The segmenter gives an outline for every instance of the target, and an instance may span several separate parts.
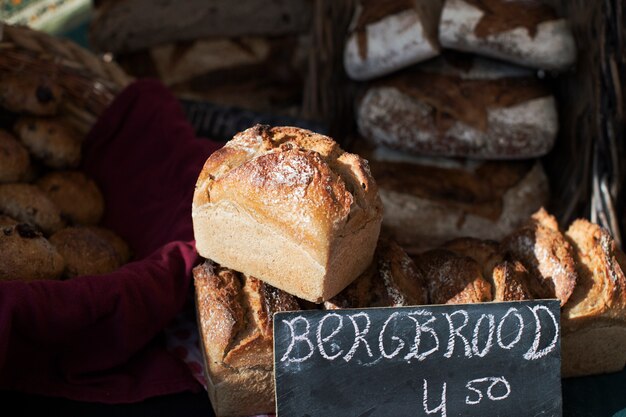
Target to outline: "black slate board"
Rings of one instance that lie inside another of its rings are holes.
[[[560,361],[559,301],[554,300],[392,308],[353,309],[330,311],[305,311],[278,313],[274,315],[274,341],[275,375],[278,417],[465,416],[562,416]]]

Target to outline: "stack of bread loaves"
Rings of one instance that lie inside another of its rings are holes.
[[[91,42],[99,51],[115,53],[116,58],[130,74],[140,77],[157,77],[180,96],[211,101],[219,104],[266,112],[291,114],[302,99],[303,81],[306,64],[307,35],[312,6],[308,0],[277,1],[249,0],[239,1],[235,8],[229,0],[192,0],[182,5],[177,2],[156,2],[149,0],[129,0],[122,2],[103,2],[96,8],[91,29]]]
[[[103,274],[114,270],[130,259],[130,250],[124,241],[111,231],[97,226],[103,214],[104,206],[103,196],[95,182],[77,169],[81,159],[81,136],[75,132],[62,115],[64,96],[63,89],[53,81],[34,74],[22,72],[14,75],[4,74],[0,80],[0,255],[0,280],[24,280],[69,278],[81,275]]]
[[[538,0],[397,0],[386,2],[362,0],[356,12],[344,52],[345,71],[355,80],[367,81],[356,103],[357,126],[367,145],[356,144],[370,159],[386,211],[383,229],[405,246],[414,250],[435,246],[451,238],[465,236],[500,239],[519,225],[548,199],[548,185],[541,164],[533,159],[545,155],[553,146],[558,130],[558,116],[554,97],[537,76],[536,69],[559,71],[569,68],[575,60],[574,41],[565,21]],[[477,55],[505,60],[510,63],[481,58]]]

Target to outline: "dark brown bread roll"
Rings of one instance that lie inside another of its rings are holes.
[[[29,150],[33,156],[40,159],[47,166],[51,168],[58,169],[74,168],[79,165],[81,158],[81,138],[67,125],[59,119],[49,119],[29,117],[23,117],[18,120],[14,127],[15,132],[22,142]]]
[[[7,216],[0,215],[0,281],[7,280],[18,280],[27,281],[45,279],[59,279],[64,269],[64,261],[62,257],[50,243],[38,230],[25,223],[21,223]]]
[[[63,92],[60,86],[53,82],[32,74],[19,73],[15,74],[4,74],[0,80],[0,106],[13,112],[19,113],[23,112],[41,116],[49,116],[57,114],[59,106],[63,97]]]
[[[100,190],[94,181],[81,172],[77,171],[58,171],[51,172],[39,179],[36,183],[44,192],[52,202],[54,202],[60,210],[62,215],[71,222],[75,224],[86,225],[94,225],[98,223],[102,217],[104,210],[104,199]]]
[[[28,223],[37,227],[47,235],[50,235],[64,226],[64,222],[61,217],[60,210],[36,185],[17,183],[10,184],[0,184],[0,212],[10,216],[22,222]]]

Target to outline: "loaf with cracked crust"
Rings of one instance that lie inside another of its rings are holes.
[[[548,181],[540,163],[525,162],[476,162],[442,161],[413,158],[378,148],[372,155],[365,154],[377,183],[385,211],[383,222],[383,232],[412,253],[436,247],[451,239],[462,237],[472,237],[484,239],[499,240],[520,226],[538,209],[547,202],[549,191]]]
[[[453,59],[448,56],[390,76],[369,86],[357,103],[357,123],[360,134],[375,145],[388,147],[417,155],[476,158],[481,159],[523,159],[545,155],[553,146],[558,129],[558,120],[555,100],[549,89],[529,71],[501,63],[455,55]]]
[[[202,347],[204,354],[208,393],[217,417],[245,416],[274,412],[273,349],[273,334],[272,317],[275,312],[301,309],[298,299],[255,278],[221,266],[210,261],[194,268],[197,313]]]
[[[578,280],[573,292],[562,311],[562,338],[561,343],[562,375],[566,377],[621,371],[626,364],[626,279],[624,273],[626,266],[626,257],[606,230],[586,220],[576,220],[566,231],[565,236],[573,247],[578,275]]]
[[[192,216],[197,250],[201,256],[233,269],[258,278],[293,295],[318,303],[329,299],[341,291],[362,273],[371,262],[378,238],[382,216],[382,207],[377,188],[365,160],[356,155],[345,152],[329,137],[294,127],[273,127],[258,125],[238,134],[222,148],[209,157],[199,175],[193,199]]]
[[[439,28],[439,39],[443,47],[489,56],[527,66],[552,70],[564,70],[573,65],[576,59],[576,44],[572,33],[566,20],[558,17],[552,9],[541,0],[446,0],[441,16]]]
[[[411,65],[438,55],[440,50],[437,33],[442,4],[442,0],[361,0],[357,5],[344,51],[344,66],[348,75],[354,80],[367,80],[388,74]]]

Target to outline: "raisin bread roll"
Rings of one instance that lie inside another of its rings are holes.
[[[275,312],[301,309],[299,302],[295,297],[249,276],[208,261],[194,269],[197,313],[207,376],[207,388],[216,416],[220,417],[256,415],[275,412],[273,370],[273,336],[272,317]]]
[[[21,223],[7,216],[0,215],[0,281],[9,280],[15,280],[28,281],[44,279],[59,279],[64,271],[64,260],[54,247],[39,231],[29,224]]]
[[[0,212],[19,220],[21,222],[28,223],[37,227],[47,236],[64,227],[65,223],[61,216],[59,208],[46,196],[44,192],[35,185],[19,183],[13,183],[9,184],[0,184]]]
[[[585,220],[578,220],[571,224],[566,233],[567,238],[574,248],[578,281],[571,296],[562,311],[562,339],[561,343],[562,373],[564,377],[577,376],[613,372],[622,370],[626,364],[626,279],[624,273],[626,266],[626,257],[606,230]]]
[[[575,265],[573,248],[560,231],[555,218],[549,214],[542,208],[523,226],[504,239],[501,243],[501,251],[523,265],[530,274],[529,289],[533,297],[542,299],[555,298],[560,300],[561,306],[565,305],[572,294],[576,285],[578,277]]]
[[[437,28],[443,0],[393,0],[389,1],[369,0],[360,0],[356,10],[344,51],[344,64],[347,74],[354,80],[367,80],[388,74],[416,63],[437,56],[440,50],[437,35]]]
[[[545,85],[535,78],[532,73],[500,63],[476,59],[447,57],[424,66],[404,71],[382,80],[369,87],[357,104],[357,123],[360,134],[375,146],[383,146],[418,155],[423,155],[488,159],[513,159],[532,158],[544,155],[553,147],[558,129],[558,121],[555,99]]]
[[[337,295],[324,303],[324,309],[379,307],[395,307],[419,305],[424,305],[428,303],[428,297],[425,280],[413,261],[400,246],[393,242],[380,239],[372,263],[364,273],[345,289]]]
[[[385,233],[412,253],[422,250],[436,247],[449,240],[459,237],[474,237],[484,239],[499,240],[520,226],[538,209],[547,202],[549,193],[548,181],[540,163],[524,162],[470,162],[411,158],[378,148],[374,153],[368,155],[373,175],[376,179],[385,210],[383,225]]]
[[[61,87],[50,80],[47,80],[34,74],[21,73],[9,74],[4,73],[0,79],[0,106],[10,111],[17,113],[28,113],[41,116],[49,116],[57,114],[61,102],[63,97],[63,91]]]
[[[22,117],[16,123],[14,127],[16,134],[34,157],[41,159],[46,166],[56,169],[74,168],[79,165],[81,158],[81,138],[65,123],[60,119],[49,119],[29,117]]]
[[[559,18],[543,1],[537,0],[446,0],[442,13],[439,29],[439,39],[443,47],[481,54],[527,66],[552,70],[564,70],[573,65],[576,58],[576,47],[573,35],[565,19]]]
[[[47,174],[36,182],[36,184],[60,210],[62,215],[71,222],[75,224],[88,225],[95,225],[101,220],[104,210],[104,199],[100,190],[94,181],[79,171],[55,171]]]
[[[303,129],[288,127],[271,127],[258,125],[239,134],[208,158],[198,179],[193,201],[192,216],[197,250],[201,256],[260,279],[289,293],[313,302],[328,300],[342,290],[363,272],[371,262],[380,230],[382,206],[375,183],[368,169],[367,162],[356,155],[344,152],[332,139]]]

